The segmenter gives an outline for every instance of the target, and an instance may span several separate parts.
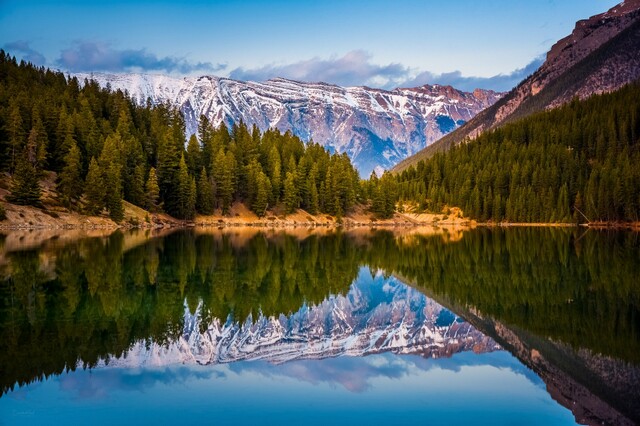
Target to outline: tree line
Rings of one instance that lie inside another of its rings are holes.
[[[9,201],[18,204],[39,206],[43,196],[40,181],[51,171],[56,172],[56,201],[71,209],[94,215],[107,211],[112,220],[119,221],[124,217],[123,200],[154,212],[163,211],[177,218],[192,219],[196,213],[211,214],[218,208],[226,215],[234,201],[242,201],[260,217],[276,206],[288,214],[301,207],[313,214],[321,212],[341,217],[357,202],[366,198],[359,176],[346,154],[332,154],[316,143],[305,143],[289,132],[283,133],[274,129],[262,133],[254,126],[251,130],[243,123],[214,128],[206,117],[201,116],[197,135],[192,135],[186,145],[184,119],[179,111],[167,105],[137,104],[124,92],[99,87],[95,81],[80,82],[74,77],[23,62],[0,50],[0,169],[12,175]]]
[[[439,212],[446,206],[460,206],[466,215],[481,221],[540,222],[638,221],[640,214],[640,84],[632,84],[610,94],[595,96],[583,101],[575,100],[563,107],[531,116],[482,134],[473,141],[468,141],[444,153],[439,153],[396,176],[395,183],[398,200],[409,200],[419,204],[422,209]]]
[[[448,207],[461,207],[466,216],[482,221],[538,222],[639,221],[640,206],[640,85],[634,84],[610,94],[596,96],[513,122],[430,158],[396,175],[389,173],[362,181],[346,154],[332,154],[317,143],[305,143],[291,133],[272,129],[261,133],[255,126],[250,129],[243,122],[214,128],[206,117],[200,117],[198,132],[185,143],[185,128],[183,114],[168,105],[137,104],[124,92],[99,87],[95,81],[78,82],[77,78],[20,61],[0,50],[0,170],[12,175],[8,202],[39,206],[42,199],[41,181],[55,171],[57,192],[48,196],[69,209],[95,215],[107,212],[116,222],[124,218],[123,200],[153,212],[165,212],[179,219],[192,219],[196,214],[229,213],[232,203],[242,201],[260,217],[271,211],[289,213],[301,208],[313,214],[324,213],[341,217],[356,204],[363,204],[380,217],[392,217],[398,205],[415,204],[419,210],[440,213]],[[5,215],[0,204],[0,219]]]

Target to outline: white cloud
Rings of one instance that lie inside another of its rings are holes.
[[[263,81],[276,77],[282,77],[301,81],[322,82],[331,83],[343,86],[358,86],[362,85],[389,89],[397,87],[412,87],[427,84],[450,85],[460,90],[471,91],[476,88],[491,89],[498,91],[504,91],[509,90],[538,68],[543,61],[541,57],[535,59],[524,67],[507,74],[500,74],[490,77],[464,76],[461,71],[454,71],[446,73],[438,74],[427,71],[418,71],[398,63],[383,65],[372,63],[370,54],[361,50],[354,50],[340,57],[336,56],[326,59],[315,57],[310,59],[288,64],[273,64],[255,68],[235,68],[230,73],[230,77],[239,80]]]
[[[160,57],[143,49],[129,49],[119,50],[114,48],[108,43],[88,41],[82,41],[75,43],[72,47],[62,51],[56,62],[58,66],[73,72],[90,71],[124,72],[139,71],[143,72],[154,71],[171,73],[190,74],[194,72],[215,72],[224,69],[227,65],[221,64],[213,64],[209,62],[202,62],[192,63],[183,58],[179,58],[168,56]]]
[[[20,40],[7,43],[2,47],[6,52],[12,55],[22,57],[20,58],[24,60],[38,66],[44,65],[46,61],[45,57],[40,53],[30,47],[30,43],[28,41]]]
[[[400,83],[410,72],[409,68],[397,63],[393,63],[386,65],[379,65],[371,63],[371,55],[361,50],[354,50],[340,57],[335,56],[328,59],[323,59],[318,57],[289,64],[279,65],[274,64],[252,69],[238,68],[231,71],[230,77],[235,79],[261,81],[276,77],[282,77],[301,81],[324,82],[347,86],[363,85],[382,86],[390,86]]]

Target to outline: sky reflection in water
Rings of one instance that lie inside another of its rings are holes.
[[[541,229],[488,230],[480,229],[452,242],[438,236],[402,235],[379,231],[364,236],[341,233],[309,236],[178,232],[155,238],[129,233],[33,247],[8,236],[4,241],[5,261],[0,289],[0,377],[4,393],[0,398],[0,424],[165,424],[171,422],[217,424],[396,424],[404,422],[435,424],[571,424],[575,421],[620,423],[614,407],[633,419],[637,412],[637,312],[638,240],[632,234],[591,233],[582,238],[574,231]],[[84,364],[97,368],[59,374],[67,366]],[[500,351],[495,339],[510,352]]]
[[[0,414],[5,424],[52,424],[62,417],[73,423],[110,424],[190,422],[221,424],[354,424],[395,424],[421,419],[430,424],[492,423],[497,424],[574,424],[573,417],[569,411],[552,400],[541,379],[506,351],[499,351],[481,354],[465,351],[448,358],[433,359],[412,355],[397,355],[389,352],[361,357],[347,356],[319,359],[305,359],[276,364],[265,361],[244,361],[213,365],[172,365],[161,367],[127,368],[120,366],[109,366],[67,373],[20,388],[0,399]],[[371,277],[367,269],[362,268],[347,298],[354,292],[364,294],[374,308],[392,301],[389,294],[417,294],[413,289],[399,290],[396,278]],[[417,309],[429,298],[419,295],[423,302],[411,305]],[[454,320],[456,316],[443,309],[440,314],[446,313]]]
[[[228,424],[282,424],[288,422],[311,424],[389,424],[420,419],[429,424],[464,424],[468,422],[502,424],[516,423],[547,424],[573,424],[573,415],[550,398],[541,380],[506,352],[479,354],[464,352],[447,359],[424,359],[414,355],[400,356],[388,353],[363,357],[342,357],[317,360],[304,360],[275,365],[262,361],[251,361],[209,366],[172,366],[154,369],[105,368],[69,373],[17,390],[3,398],[8,404],[0,404],[0,413],[6,424],[51,424],[62,416],[73,422],[99,424],[170,422]]]

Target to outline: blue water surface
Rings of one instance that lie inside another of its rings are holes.
[[[66,423],[101,425],[126,424],[224,424],[247,425],[292,424],[322,425],[329,424],[399,424],[404,423],[437,424],[575,424],[571,412],[553,401],[539,378],[506,351],[482,354],[460,353],[448,359],[426,359],[412,355],[401,356],[388,353],[364,357],[348,357],[295,361],[278,365],[257,361],[205,366],[174,366],[158,368],[103,368],[75,371],[18,389],[0,398],[0,416],[4,425],[56,424],[62,418]]]

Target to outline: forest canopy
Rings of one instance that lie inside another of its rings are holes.
[[[9,202],[39,206],[41,195],[39,180],[48,171],[56,172],[58,198],[68,208],[97,215],[106,209],[113,220],[123,219],[122,199],[151,211],[162,210],[176,218],[191,219],[197,213],[210,214],[218,207],[226,214],[234,201],[243,201],[260,217],[268,209],[280,204],[287,213],[301,207],[312,213],[325,213],[341,216],[362,196],[359,176],[346,154],[332,154],[316,143],[306,143],[289,132],[283,133],[275,129],[261,133],[255,126],[251,129],[241,122],[228,127],[224,124],[215,129],[206,117],[201,116],[198,132],[186,142],[184,120],[179,110],[163,104],[138,105],[125,93],[100,87],[94,80],[79,81],[76,77],[21,62],[0,50],[0,168],[13,176]]]
[[[399,174],[385,173],[362,181],[346,153],[332,153],[313,141],[306,143],[292,133],[271,129],[262,132],[241,122],[213,126],[207,117],[201,115],[197,134],[186,137],[184,119],[179,110],[164,104],[136,104],[127,93],[100,87],[95,81],[85,80],[20,61],[0,50],[0,170],[12,176],[7,201],[17,204],[40,206],[42,197],[40,181],[53,171],[56,178],[57,201],[66,208],[92,215],[107,213],[117,222],[124,218],[123,200],[152,212],[163,211],[179,219],[192,219],[196,214],[229,213],[232,203],[241,201],[260,217],[275,209],[286,214],[301,208],[312,214],[325,213],[341,218],[356,204],[362,204],[379,217],[390,217],[398,210],[410,206],[413,212],[441,213],[452,207],[460,207],[466,216],[480,221],[545,222],[639,221],[640,207],[640,84],[632,84],[616,92],[578,101],[510,123],[426,160]]]

